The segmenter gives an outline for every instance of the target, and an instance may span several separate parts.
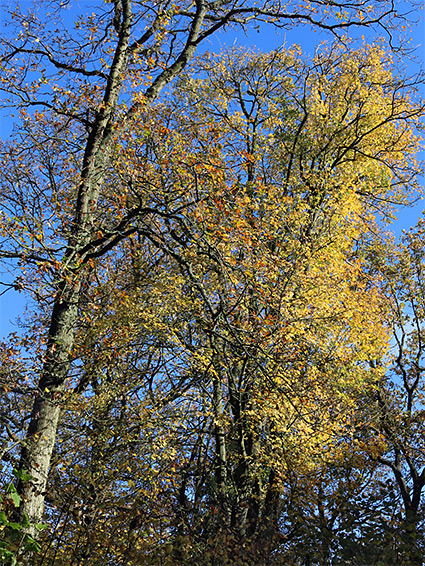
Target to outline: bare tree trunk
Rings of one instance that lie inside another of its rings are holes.
[[[215,473],[219,503],[223,517],[224,524],[223,527],[229,526],[229,498],[227,480],[227,444],[226,432],[223,423],[223,395],[219,378],[214,375],[213,382],[213,406],[215,423],[214,427],[216,459],[215,466]]]
[[[70,363],[70,352],[74,342],[74,336],[78,310],[79,282],[75,281],[73,288],[67,291],[67,302],[56,301],[53,312],[46,358],[31,416],[30,424],[27,432],[26,441],[22,448],[20,466],[21,470],[28,470],[33,479],[31,482],[19,482],[18,491],[24,499],[19,511],[22,515],[26,514],[31,524],[28,534],[34,537],[38,534],[34,524],[41,522],[50,463],[57,432],[60,410],[61,399]]]

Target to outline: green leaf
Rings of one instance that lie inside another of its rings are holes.
[[[17,493],[15,492],[10,493],[10,495],[15,507],[19,507],[22,500],[21,496]]]
[[[16,478],[22,480],[20,481],[26,482],[34,479],[32,475],[26,470],[19,470],[13,469],[13,474]]]
[[[9,524],[8,522],[8,527],[14,530],[19,531],[21,530],[21,525],[18,523],[14,522],[10,522]]]
[[[24,544],[26,549],[32,551],[39,552],[41,548],[41,545],[34,539],[31,536],[27,535],[25,537]]]
[[[49,528],[49,526],[48,524],[38,523],[36,525],[35,523],[35,528],[39,531],[41,531]]]
[[[6,488],[6,492],[7,494],[16,493],[17,491],[15,485],[13,483],[9,483]]]
[[[30,526],[30,524],[28,516],[25,512],[21,523],[23,528],[29,528]]]

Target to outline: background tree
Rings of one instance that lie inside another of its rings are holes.
[[[400,531],[398,538],[398,559],[400,563],[413,564],[421,564],[423,553],[423,509],[422,494],[425,483],[425,473],[424,450],[421,432],[423,424],[423,319],[424,315],[423,294],[423,258],[424,254],[422,241],[423,223],[422,218],[416,226],[404,234],[399,244],[389,244],[374,258],[374,262],[384,274],[386,283],[386,290],[391,307],[391,316],[389,323],[393,331],[393,355],[388,373],[375,394],[378,419],[375,426],[377,433],[383,435],[387,443],[386,450],[379,456],[378,461],[392,471],[394,488],[399,494],[402,504],[399,517]]]

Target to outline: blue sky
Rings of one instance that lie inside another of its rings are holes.
[[[270,26],[261,26],[258,31],[251,28],[246,35],[233,31],[218,34],[203,46],[203,50],[217,51],[228,46],[237,44],[241,45],[254,46],[263,51],[267,51],[283,45],[287,46],[297,43],[306,55],[313,55],[318,45],[323,41],[331,41],[330,35],[320,31],[315,32],[310,28],[304,25],[289,32],[276,30]],[[24,313],[25,301],[25,296],[15,291],[11,290],[0,297],[0,336],[4,336],[18,329],[14,321]],[[409,74],[413,74],[419,71],[425,60],[425,31],[424,18],[422,17],[418,24],[413,25],[410,33],[411,45],[417,47],[415,55],[416,61],[405,59],[403,61]],[[414,207],[401,210],[398,215],[398,221],[393,224],[391,229],[397,234],[415,224],[425,206],[425,202],[419,201]],[[0,135],[3,139],[8,136],[13,125],[12,119],[5,114],[0,114]],[[74,19],[76,12],[84,12],[84,6],[93,6],[93,2],[83,1],[71,3],[69,12],[70,18]],[[13,281],[13,277],[0,271],[0,281]],[[412,14],[413,18],[418,18],[422,13],[418,10]],[[370,32],[368,39],[377,36]],[[412,4],[403,4],[410,9]],[[0,285],[0,293],[5,288]],[[421,96],[425,96],[424,87]],[[365,33],[363,29],[359,34]]]

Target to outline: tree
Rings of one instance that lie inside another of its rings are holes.
[[[378,456],[378,461],[392,472],[395,487],[402,501],[402,518],[400,512],[400,529],[398,549],[400,564],[422,564],[423,548],[423,511],[422,495],[425,482],[425,466],[422,434],[423,422],[423,328],[424,316],[423,293],[423,258],[424,254],[422,241],[423,223],[422,218],[416,226],[404,234],[399,244],[388,243],[374,259],[375,268],[380,269],[385,277],[386,291],[391,308],[391,316],[389,320],[394,336],[393,356],[390,361],[388,372],[374,395],[378,417],[374,429],[386,439],[386,449]]]
[[[9,34],[3,41],[1,87],[10,105],[20,110],[20,125],[12,141],[3,145],[4,176],[2,182],[3,213],[2,218],[3,258],[21,261],[24,279],[18,283],[31,290],[40,307],[40,326],[49,330],[34,349],[45,348],[40,367],[34,368],[36,390],[32,414],[22,447],[19,469],[28,471],[32,480],[18,483],[18,492],[22,496],[21,517],[30,520],[29,534],[36,536],[35,524],[40,523],[61,408],[67,396],[66,385],[72,362],[78,367],[79,346],[75,341],[80,327],[79,312],[96,277],[101,277],[110,253],[138,234],[146,238],[175,261],[205,302],[203,308],[213,306],[190,272],[191,263],[181,250],[184,233],[173,231],[173,222],[180,209],[152,190],[149,177],[145,180],[141,199],[139,189],[132,193],[134,160],[127,163],[134,129],[149,118],[152,104],[163,88],[182,72],[201,41],[216,31],[229,25],[244,26],[254,20],[271,22],[284,28],[306,21],[337,34],[355,25],[391,26],[392,7],[363,4],[322,6],[319,2],[293,13],[290,7],[275,3],[252,6],[241,3],[190,3],[178,7],[166,2],[154,5],[127,1],[103,4],[96,12],[79,19],[71,31],[50,27],[51,14],[43,18],[17,10],[11,14],[11,27],[17,40],[13,43]],[[302,264],[313,250],[307,244],[317,221],[326,222],[319,212],[325,201],[312,180],[316,172],[313,165],[301,179],[310,187],[308,210],[300,210],[303,237]],[[199,205],[211,226],[200,240],[200,251],[211,236],[216,242],[223,219],[212,214],[211,200]],[[398,107],[397,87],[390,106],[386,102],[377,114],[392,109],[380,125],[389,127],[408,116],[410,111]],[[247,212],[241,219],[247,228],[257,212],[250,204],[249,184],[252,172],[248,166],[244,200]],[[400,150],[399,137],[407,154],[413,146],[406,129],[406,136],[390,136],[395,161]],[[358,156],[357,144],[350,141],[334,159],[351,162]],[[219,356],[228,356],[228,347],[222,342],[218,345],[210,344],[214,353],[213,368],[223,363]],[[212,383],[215,412],[220,411],[219,371]],[[295,134],[295,149],[299,151],[304,126],[311,127],[307,117],[298,123],[300,132]],[[290,161],[285,172],[291,171],[296,154],[280,144]],[[156,221],[169,229],[166,240],[154,230]],[[358,130],[360,141],[368,139],[373,130],[364,124],[365,131]],[[247,486],[246,462],[241,461],[241,485]],[[248,319],[253,310],[248,304],[249,291],[243,298]],[[144,130],[146,152],[151,151],[150,133]],[[192,168],[192,186],[197,186],[199,173]],[[52,4],[56,20],[64,8]],[[219,282],[220,292],[230,300],[229,291]],[[246,517],[238,520],[242,532],[246,527]],[[244,322],[231,312],[240,327],[242,334]],[[316,274],[314,269],[304,275],[312,281]],[[214,319],[220,306],[215,305],[210,314]],[[320,116],[321,102],[314,109],[316,118]],[[338,131],[335,139],[342,139],[346,131]],[[257,268],[259,264],[256,257],[250,268]],[[180,231],[184,225],[179,218],[176,223]],[[326,143],[317,155],[326,154]],[[294,198],[302,199],[302,187]],[[275,242],[268,247],[270,259]],[[281,139],[288,134],[282,127]],[[247,151],[246,158],[249,164],[251,152]],[[216,197],[219,204],[223,197],[218,193]],[[242,488],[252,492],[252,485]],[[295,166],[304,165],[302,158]],[[236,357],[242,364],[240,351]],[[216,439],[222,435],[218,427]]]
[[[203,57],[196,65],[207,73],[205,80],[183,76],[168,100],[152,106],[149,119],[137,121],[112,157],[108,181],[133,207],[140,202],[156,214],[138,218],[135,230],[113,247],[101,262],[93,262],[80,308],[85,317],[79,324],[67,394],[62,403],[64,415],[54,458],[63,465],[54,471],[48,491],[48,511],[58,530],[48,554],[50,560],[84,559],[87,564],[116,563],[120,560],[190,562],[229,560],[242,564],[266,562],[282,545],[281,521],[287,512],[284,501],[292,477],[333,477],[345,471],[333,461],[343,458],[338,440],[356,430],[352,420],[360,394],[381,379],[382,370],[369,365],[385,348],[387,332],[375,322],[386,313],[377,287],[368,275],[363,252],[376,226],[368,208],[378,201],[381,208],[405,196],[400,184],[408,184],[416,143],[409,120],[419,112],[404,95],[396,96],[382,48],[375,46],[344,55],[337,47],[318,57],[309,68],[295,50],[266,54],[233,52],[222,58]],[[327,446],[326,464],[316,453]],[[395,172],[395,188],[385,181]],[[54,484],[67,485],[65,496]],[[316,96],[319,76],[323,95]],[[324,111],[329,119],[322,128]]]
[[[207,267],[195,278],[186,263],[186,271],[206,302],[205,312],[211,312],[215,353],[222,361],[222,376],[217,376],[216,419],[222,424],[216,432],[217,481],[222,488],[218,501],[221,528],[226,524],[241,537],[235,544],[238,549],[249,546],[241,561],[260,563],[259,548],[264,558],[265,541],[260,535],[269,529],[260,520],[271,516],[278,524],[279,489],[275,478],[284,475],[281,464],[303,449],[326,442],[319,432],[332,435],[332,419],[326,420],[325,411],[340,415],[350,410],[348,405],[335,406],[336,389],[326,390],[330,382],[348,392],[351,372],[361,387],[361,360],[368,361],[380,348],[375,317],[382,318],[368,278],[361,260],[361,246],[354,252],[352,245],[358,228],[363,238],[374,225],[363,207],[393,199],[378,190],[400,188],[410,180],[409,159],[403,164],[392,140],[399,139],[398,120],[412,115],[400,97],[396,104],[388,72],[375,49],[350,53],[350,63],[335,50],[303,74],[293,53],[276,53],[260,56],[231,53],[224,64],[219,59],[201,60],[199,68],[209,76],[206,80],[183,78],[180,85],[186,104],[174,93],[181,117],[183,109],[196,109],[195,118],[188,120],[192,129],[201,123],[208,136],[215,135],[215,147],[223,153],[221,170],[229,171],[222,191],[215,191],[210,210],[196,218],[215,218],[215,224],[205,223],[204,234],[210,237],[204,245],[197,237],[196,243],[204,258],[209,256],[215,263],[223,262],[220,271],[226,279],[227,289],[213,284]],[[316,91],[324,66],[329,69],[318,113]],[[349,184],[342,179],[354,170],[356,174],[349,191],[340,199],[337,192]],[[404,149],[415,147],[416,141],[405,131]],[[355,308],[338,310],[331,297]],[[246,366],[235,360],[238,346],[245,356]],[[193,242],[186,218],[185,246]],[[370,94],[384,79],[387,91]],[[317,122],[328,108],[328,120],[323,128]],[[322,413],[321,425],[305,415]],[[269,123],[283,125],[270,135]],[[343,256],[351,262],[342,274]],[[353,69],[352,59],[358,61],[359,77]],[[392,187],[389,181],[393,171],[397,179]],[[365,105],[365,100],[377,102],[377,107]],[[358,313],[356,321],[344,319]],[[274,512],[266,506],[273,499]],[[270,470],[270,476],[264,480],[264,470]],[[186,145],[191,130],[185,129]],[[270,405],[263,414],[265,398]],[[291,76],[301,77],[298,86]],[[313,275],[316,292],[311,294]],[[342,282],[348,283],[346,296]],[[203,138],[201,148],[209,147]],[[368,346],[368,333],[374,338]],[[214,241],[217,254],[211,250]]]

